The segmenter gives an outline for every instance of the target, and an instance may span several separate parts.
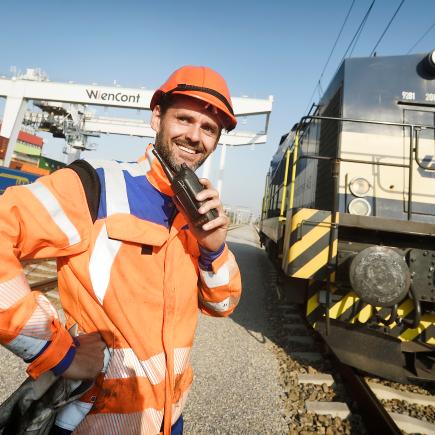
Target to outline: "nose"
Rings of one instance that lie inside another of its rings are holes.
[[[189,127],[186,132],[186,138],[190,140],[192,142],[199,142],[200,140],[200,127],[198,124],[194,123],[192,123]]]

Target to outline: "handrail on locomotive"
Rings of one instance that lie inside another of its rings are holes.
[[[290,154],[294,144],[302,141],[304,133],[313,120],[321,120],[337,121],[341,123],[348,122],[402,127],[409,130],[409,164],[404,164],[343,158],[310,154],[298,154],[292,163],[292,167],[295,168],[299,159],[327,160],[331,162],[334,184],[334,195],[331,213],[331,222],[327,224],[330,228],[330,237],[328,253],[328,262],[327,266],[329,271],[327,278],[326,308],[325,317],[327,335],[329,331],[329,309],[332,284],[331,276],[335,269],[332,263],[333,252],[332,248],[334,239],[333,234],[341,224],[336,223],[335,218],[337,211],[338,179],[339,166],[341,162],[345,162],[378,166],[390,166],[408,169],[408,204],[407,219],[410,220],[412,215],[412,200],[413,190],[412,179],[413,159],[422,170],[435,171],[435,167],[424,166],[419,158],[419,132],[424,129],[431,129],[435,131],[435,127],[417,124],[367,120],[361,119],[311,115],[306,115],[301,118],[294,132],[295,139],[285,150],[286,158],[279,163],[285,161],[285,172],[282,187],[286,188],[288,184],[288,179]],[[398,317],[398,304],[393,305],[389,316],[385,319],[377,315],[377,320],[381,323],[388,326],[394,323],[407,325],[411,328],[417,328],[421,319],[421,305],[411,285],[409,291],[414,304],[414,318],[411,320]],[[285,208],[286,194],[284,190],[279,219],[285,220]],[[273,179],[279,168],[279,164],[270,178]],[[294,176],[290,178],[290,183],[295,183]]]
[[[328,120],[344,122],[366,123],[367,124],[379,125],[396,126],[405,128],[409,128],[410,133],[409,136],[409,164],[387,163],[344,158],[336,157],[313,155],[308,154],[297,156],[293,163],[295,166],[297,159],[308,159],[327,160],[331,161],[356,163],[373,165],[378,166],[406,167],[409,171],[408,193],[408,219],[410,219],[412,212],[412,157],[414,153],[416,164],[424,170],[435,171],[435,167],[423,166],[418,157],[418,141],[419,137],[418,132],[424,129],[430,129],[435,130],[435,126],[428,126],[406,123],[402,123],[346,118],[325,116],[307,115],[302,117],[296,127],[295,134],[301,140],[306,129],[312,120]],[[273,173],[272,178],[278,170],[279,164]],[[292,149],[291,145],[287,148]]]

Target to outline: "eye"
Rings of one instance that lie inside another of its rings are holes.
[[[191,118],[185,115],[178,115],[177,118],[178,121],[183,124],[187,124],[190,122]]]
[[[217,130],[214,126],[210,125],[206,125],[202,126],[202,128],[205,132],[207,134],[213,136],[217,134]]]

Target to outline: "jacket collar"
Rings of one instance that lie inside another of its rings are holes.
[[[138,243],[147,244],[155,246],[161,246],[169,239],[175,237],[188,222],[182,213],[178,212],[169,231],[163,226],[147,221],[138,218],[132,215],[121,213],[108,216],[106,220],[108,234],[110,238]],[[146,176],[149,182],[160,192],[172,197],[174,196],[170,183],[160,163],[152,153],[153,146],[151,143],[147,148],[146,152],[138,161],[139,163],[147,160],[151,167]]]
[[[145,153],[138,161],[139,162],[146,160],[150,163],[151,169],[147,172],[146,176],[149,182],[158,190],[162,193],[172,197],[174,194],[171,188],[170,183],[159,161],[155,157],[152,153],[153,145],[149,144]]]

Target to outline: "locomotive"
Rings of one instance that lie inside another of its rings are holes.
[[[283,137],[273,158],[267,175],[259,229],[260,239],[270,257],[278,263],[285,277],[287,298],[306,303],[305,318],[321,335],[338,358],[347,365],[397,382],[435,381],[435,50],[430,53],[409,55],[344,59],[319,102]]]

